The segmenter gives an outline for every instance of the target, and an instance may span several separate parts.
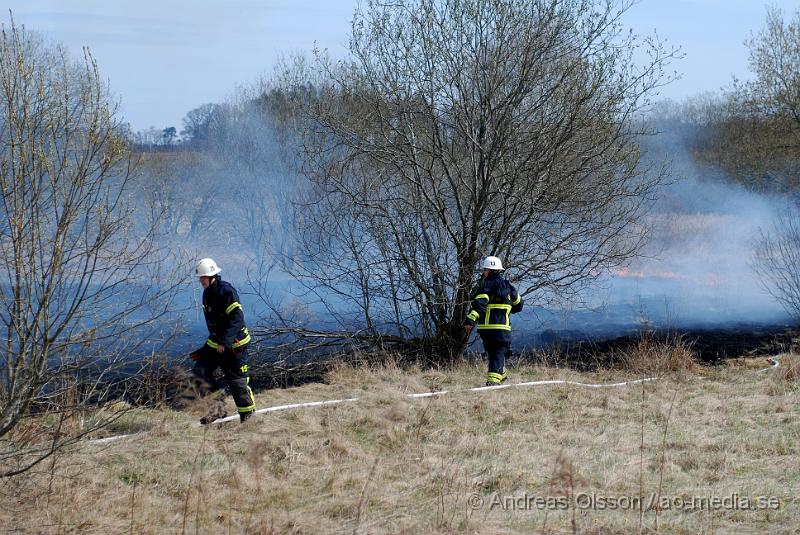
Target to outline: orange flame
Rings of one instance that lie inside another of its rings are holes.
[[[689,278],[685,276],[671,271],[661,271],[637,270],[635,271],[628,268],[623,268],[612,272],[616,276],[626,278],[659,278],[679,280],[684,280]]]
[[[623,278],[632,278],[637,279],[652,278],[656,278],[672,280],[686,280],[693,281],[706,286],[717,286],[725,284],[729,281],[726,278],[716,274],[707,274],[694,279],[686,275],[670,271],[649,270],[645,269],[637,270],[632,270],[628,268],[622,268],[612,272],[612,275]]]

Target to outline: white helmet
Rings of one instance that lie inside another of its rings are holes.
[[[496,270],[504,270],[501,260],[497,257],[493,256],[487,256],[483,262],[482,267],[483,269]]]
[[[213,276],[221,272],[221,270],[214,260],[210,258],[202,258],[198,263],[196,269],[196,274],[198,277],[209,276]]]

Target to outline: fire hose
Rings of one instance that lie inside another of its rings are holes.
[[[466,392],[478,392],[497,391],[512,388],[551,385],[570,385],[588,388],[605,388],[618,387],[655,381],[657,377],[646,378],[614,383],[585,383],[567,380],[549,380],[533,381],[455,390],[444,390],[420,393],[407,394],[407,398],[434,398],[451,393]],[[336,405],[360,401],[359,397],[338,399],[317,401],[279,405],[256,410],[254,414],[263,414],[295,409]],[[144,433],[134,433],[91,440],[92,443],[106,443],[138,435]],[[771,357],[767,359],[769,367],[756,371],[760,373],[777,368],[780,364],[777,358]],[[213,421],[210,426],[240,419],[238,414]]]

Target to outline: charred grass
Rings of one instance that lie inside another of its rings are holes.
[[[563,379],[585,382],[616,382],[658,373],[658,381],[604,389],[554,385],[472,392],[456,391],[480,385],[484,372],[483,363],[463,363],[450,369],[433,370],[387,364],[341,365],[329,373],[325,383],[259,393],[259,407],[356,396],[359,402],[258,415],[244,425],[230,423],[201,429],[191,411],[129,410],[116,423],[115,433],[140,433],[112,443],[84,442],[23,476],[0,482],[0,526],[9,533],[632,533],[793,533],[800,521],[798,461],[800,457],[796,355],[780,356],[781,367],[764,371],[765,359],[740,359],[712,368],[697,368],[683,352],[686,347],[659,348],[642,345],[616,368],[587,373],[526,364],[512,370],[511,382]],[[686,507],[692,497],[729,499],[741,507],[704,509]],[[776,508],[742,509],[742,498],[776,497]],[[406,394],[445,389],[452,393],[414,400]]]

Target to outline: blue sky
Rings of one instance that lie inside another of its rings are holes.
[[[281,54],[310,50],[315,44],[337,56],[343,52],[348,41],[349,22],[358,0],[306,0],[6,0],[6,8],[13,11],[16,22],[64,44],[77,56],[83,46],[88,46],[121,102],[122,115],[135,128],[176,126],[180,131],[182,117],[191,109],[208,102],[219,102],[233,95],[236,89],[268,74]],[[678,100],[706,91],[716,91],[729,84],[733,74],[747,79],[747,50],[743,43],[750,31],[756,32],[763,26],[767,4],[759,0],[643,0],[629,11],[624,22],[638,33],[658,32],[661,37],[682,48],[686,57],[674,66],[684,77],[662,90],[662,96]],[[787,16],[799,8],[797,0],[768,2],[782,9]],[[8,22],[8,11],[2,12],[0,20]]]

